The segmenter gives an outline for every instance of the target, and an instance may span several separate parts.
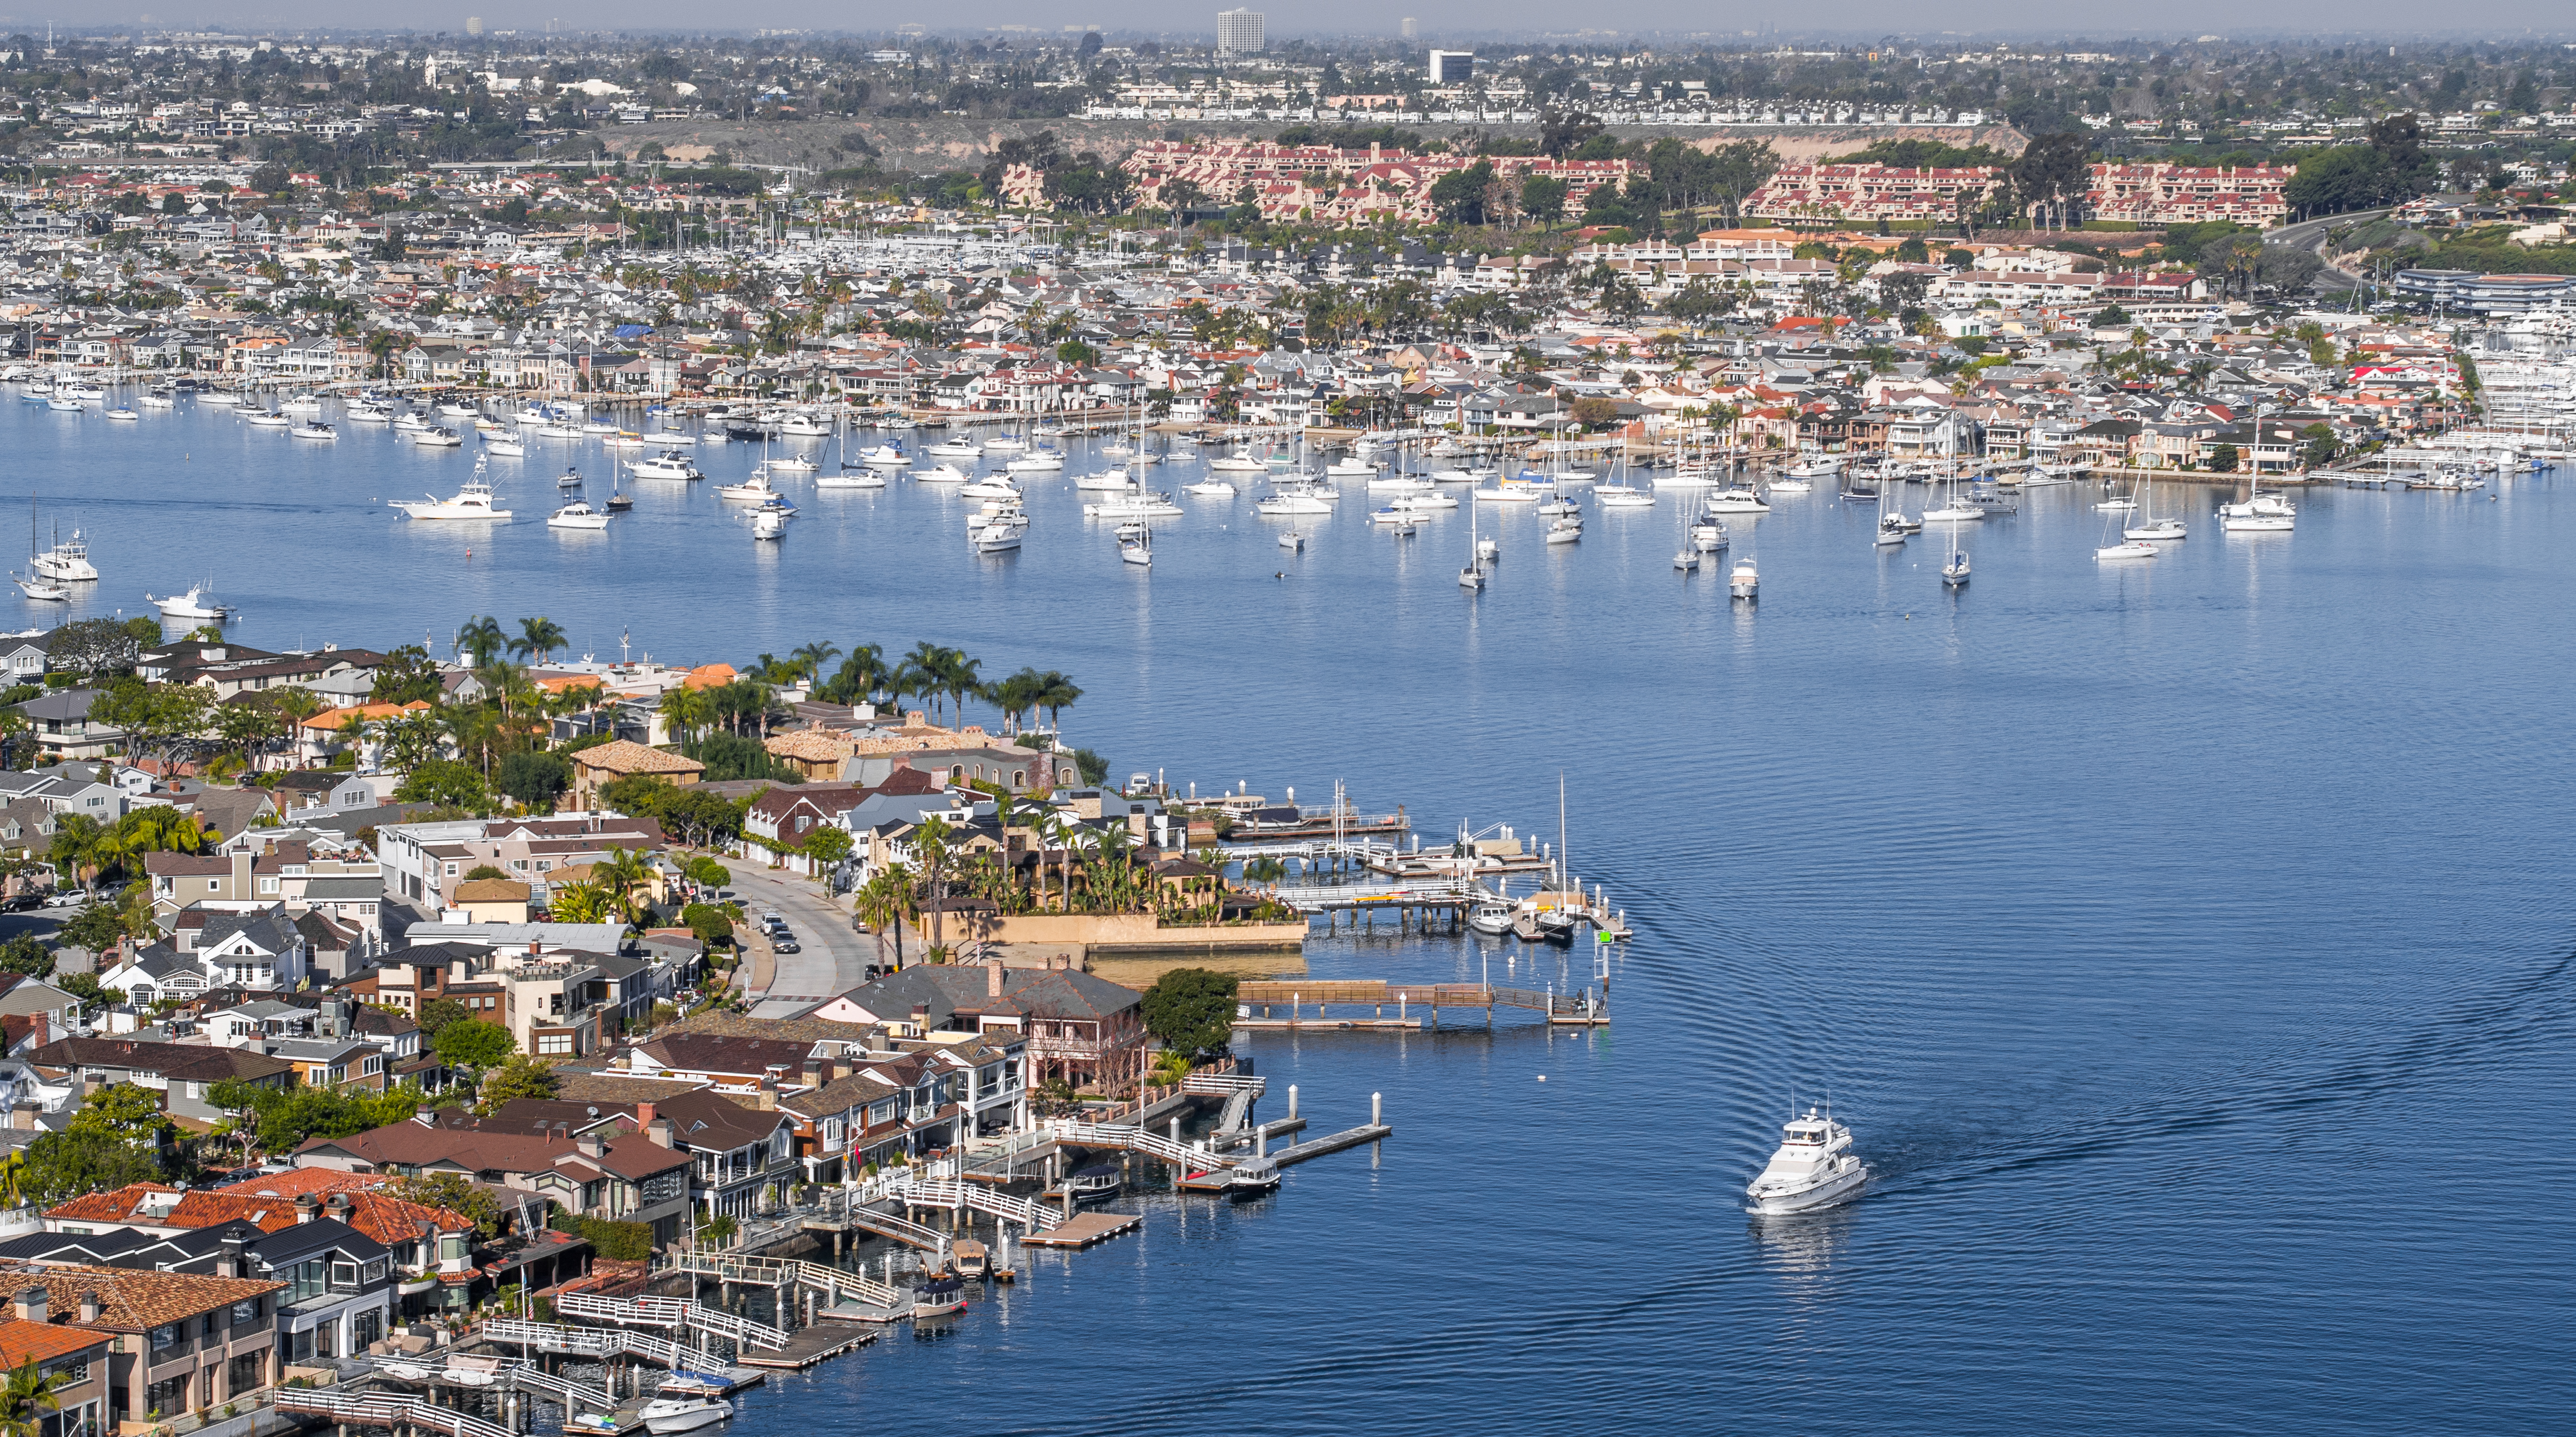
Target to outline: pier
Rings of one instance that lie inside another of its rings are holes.
[[[1481,1010],[1489,1029],[1497,1007],[1536,1011],[1553,1026],[1607,1026],[1610,1020],[1606,997],[1585,989],[1573,994],[1482,984],[1402,984],[1379,980],[1242,981],[1237,987],[1237,1028],[1293,1030],[1302,1028],[1416,1030],[1438,1027],[1442,1008]],[[1332,1018],[1329,1009],[1334,1006],[1369,1009],[1369,1015]],[[1316,1010],[1311,1021],[1302,1012],[1308,1003]],[[1412,1017],[1416,1008],[1424,1010],[1428,1018]],[[1285,1007],[1285,1018],[1275,1011]]]

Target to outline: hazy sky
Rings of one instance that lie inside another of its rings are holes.
[[[467,15],[480,15],[488,29],[543,30],[550,19],[570,28],[611,27],[621,30],[792,27],[876,32],[910,20],[949,30],[1008,24],[1212,34],[1218,3],[1184,6],[1125,0],[1067,0],[1060,4],[981,0],[930,7],[826,4],[813,0],[754,0],[721,6],[677,0],[543,0],[534,6],[495,0],[408,6],[368,0],[267,0],[263,3],[172,4],[115,0],[103,5],[0,0],[0,24],[14,29],[49,19],[69,25],[136,24],[187,28],[274,29],[321,25],[462,31]],[[1844,35],[1904,34],[1932,38],[1947,30],[1985,34],[2027,33],[2171,34],[2193,30],[2241,36],[2373,32],[2399,37],[2471,33],[2502,37],[2526,33],[2576,40],[2576,13],[2562,0],[2479,0],[2429,9],[2414,0],[2296,0],[2290,5],[2249,6],[2238,0],[2182,0],[2154,7],[2089,0],[1987,0],[1931,4],[1852,0],[1831,8],[1826,23]],[[1352,0],[1312,0],[1267,8],[1272,33],[1395,33],[1402,14],[1417,16],[1424,31],[1570,33],[1576,19],[1607,31],[1732,34],[1818,23],[1816,10],[1647,0],[1578,7],[1524,0],[1464,4],[1451,0],[1397,0],[1393,5]]]

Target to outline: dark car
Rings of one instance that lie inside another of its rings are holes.
[[[40,909],[45,906],[45,895],[34,893],[26,893],[8,899],[3,907],[8,912],[22,912]]]
[[[792,936],[781,936],[772,945],[774,953],[783,954],[792,954],[801,952],[801,947]]]

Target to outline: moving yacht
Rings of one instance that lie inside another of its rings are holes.
[[[1858,1193],[1868,1178],[1868,1169],[1851,1153],[1852,1139],[1847,1126],[1810,1108],[1805,1117],[1793,1119],[1784,1126],[1782,1141],[1764,1169],[1746,1189],[1749,1213],[1781,1215],[1830,1207],[1849,1200]]]

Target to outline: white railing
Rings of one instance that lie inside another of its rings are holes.
[[[1128,1125],[1099,1125],[1070,1120],[1054,1120],[1048,1126],[1061,1140],[1086,1146],[1123,1148],[1145,1154],[1190,1173],[1204,1172],[1227,1165],[1227,1161],[1211,1153],[1192,1148]]]
[[[281,1390],[277,1392],[274,1406],[277,1410],[327,1417],[336,1422],[395,1428],[406,1426],[448,1433],[450,1437],[515,1437],[505,1427],[450,1408],[411,1398],[381,1394],[341,1395],[319,1390]]]
[[[636,1355],[672,1368],[682,1365],[685,1354],[678,1345],[648,1334],[617,1328],[588,1328],[511,1319],[489,1319],[480,1328],[484,1339],[498,1343],[518,1343],[573,1355],[606,1357],[620,1355]]]
[[[1266,1093],[1266,1080],[1260,1077],[1230,1073],[1192,1072],[1184,1078],[1180,1086],[1182,1092],[1203,1095],[1229,1095],[1240,1092],[1248,1092],[1257,1097]]]
[[[979,1185],[950,1180],[932,1181],[913,1181],[891,1195],[910,1205],[938,1207],[954,1211],[963,1207],[1019,1223],[1040,1232],[1059,1224],[1060,1217],[1032,1201],[987,1189]]]
[[[587,1293],[562,1294],[556,1301],[557,1310],[566,1315],[611,1323],[692,1329],[732,1340],[739,1346],[756,1346],[774,1350],[786,1347],[787,1334],[776,1328],[686,1300],[655,1297],[613,1299]]]

